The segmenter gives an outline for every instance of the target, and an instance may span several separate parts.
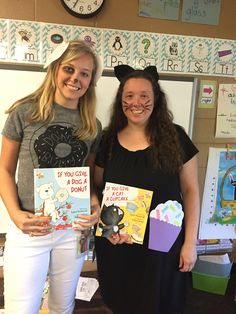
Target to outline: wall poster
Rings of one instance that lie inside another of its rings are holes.
[[[199,233],[199,239],[236,239],[236,149],[216,148],[210,147],[209,152],[206,176],[205,181],[200,220]]]
[[[217,113],[216,129],[216,133],[215,137],[220,138],[231,138],[236,137],[236,84],[219,84],[218,100]]]

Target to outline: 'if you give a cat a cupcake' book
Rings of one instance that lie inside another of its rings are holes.
[[[52,225],[55,230],[71,229],[75,220],[79,220],[78,215],[81,214],[90,215],[90,182],[89,167],[66,167],[64,168],[44,168],[34,169],[34,196],[35,214],[39,216],[50,216]]]
[[[117,234],[126,234],[130,235],[133,242],[135,243],[142,244],[143,242],[145,232],[152,199],[153,191],[134,187],[106,182],[105,189],[104,187],[100,218],[96,232],[96,236],[101,236],[108,237]]]

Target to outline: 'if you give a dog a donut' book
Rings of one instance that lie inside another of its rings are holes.
[[[69,167],[65,168],[44,168],[34,169],[34,196],[35,214],[41,216],[51,216],[51,223],[55,230],[62,230],[72,228],[75,220],[79,220],[78,217],[79,214],[90,214],[90,180],[89,167]]]
[[[101,236],[108,237],[117,234],[129,235],[134,243],[142,244],[152,199],[153,191],[134,187],[106,182],[106,184],[103,193],[103,198],[101,208],[100,218],[96,232],[96,236]]]

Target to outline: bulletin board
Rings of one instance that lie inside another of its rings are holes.
[[[188,135],[192,137],[193,122],[194,116],[197,85],[197,78],[179,78],[168,77],[163,76],[160,80],[160,84],[167,97],[168,105],[174,116],[174,122],[183,126]],[[115,93],[119,85],[119,82],[116,77],[113,76],[107,72],[101,78],[98,82],[97,86],[98,108],[97,116],[102,123],[103,127],[106,126],[109,120],[109,113],[111,105],[112,100],[114,99]]]
[[[16,100],[23,97],[32,92],[41,84],[45,75],[45,71],[36,67],[20,66],[10,68],[0,64],[0,84],[1,88],[0,99],[0,124],[2,128],[6,119],[5,110]],[[197,79],[189,77],[185,78],[179,77],[166,77],[162,76],[160,80],[160,84],[167,96],[168,104],[170,109],[173,113],[174,117],[174,122],[183,126],[185,130],[191,138],[192,134],[194,116],[197,85]],[[109,120],[109,111],[117,89],[120,82],[111,74],[113,73],[106,71],[98,82],[96,89],[98,106],[97,104],[97,116],[104,128],[106,126]],[[0,201],[0,233],[5,233],[9,224],[9,218],[5,208],[1,200]]]

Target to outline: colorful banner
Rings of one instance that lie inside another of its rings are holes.
[[[82,39],[90,46],[102,57],[105,69],[112,69],[119,64],[129,64],[137,68],[144,68],[149,65],[156,65],[160,73],[176,74],[207,75],[226,77],[234,77],[236,72],[236,41],[227,39],[208,38],[155,33],[96,28],[57,24],[17,20],[8,20],[0,19],[0,61],[8,63],[33,64],[44,64],[48,56],[55,47],[64,41],[68,41],[74,39]]]

